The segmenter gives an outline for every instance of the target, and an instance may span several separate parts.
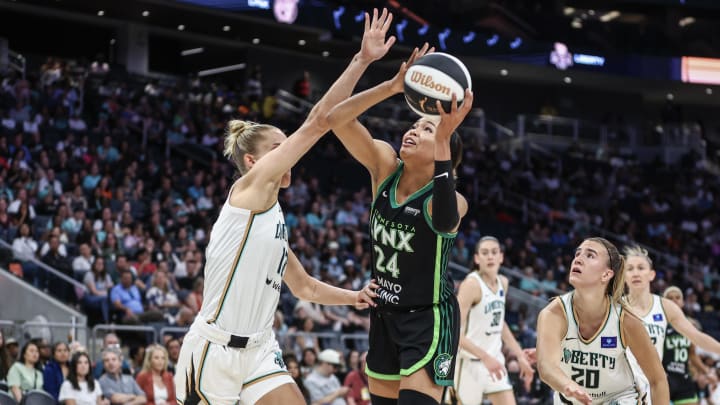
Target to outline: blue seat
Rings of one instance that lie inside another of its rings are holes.
[[[0,405],[18,405],[17,401],[16,401],[12,395],[5,391],[0,391]]]
[[[24,393],[21,401],[20,405],[56,405],[56,401],[51,395],[46,392],[42,390],[31,390]]]

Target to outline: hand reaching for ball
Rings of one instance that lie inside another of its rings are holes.
[[[449,112],[445,112],[439,99],[435,102],[440,115],[440,122],[437,127],[436,134],[436,142],[449,141],[452,134],[459,126],[472,108],[473,100],[473,92],[469,89],[465,90],[464,98],[460,107],[457,104],[457,95],[454,93],[452,94],[451,107]]]
[[[404,88],[404,79],[408,69],[416,60],[427,54],[429,54],[435,51],[435,47],[429,47],[429,44],[427,42],[419,49],[416,47],[413,51],[408,60],[402,63],[398,72],[391,80],[390,86],[393,93],[399,93],[403,92]]]

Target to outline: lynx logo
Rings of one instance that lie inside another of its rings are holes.
[[[439,377],[445,378],[449,375],[450,371],[452,356],[446,353],[442,353],[437,356],[434,363],[435,374]]]
[[[418,209],[410,207],[406,207],[405,206],[404,213],[408,215],[416,216],[422,212]]]

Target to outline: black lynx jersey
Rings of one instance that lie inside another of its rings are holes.
[[[432,197],[432,181],[411,195],[401,204],[397,203],[396,196],[397,185],[404,166],[401,161],[396,171],[381,183],[371,208],[370,227],[372,243],[373,276],[379,284],[377,303],[379,307],[392,308],[408,308],[428,306],[444,301],[454,293],[453,283],[447,271],[447,265],[456,234],[441,233],[433,229],[428,207]]]

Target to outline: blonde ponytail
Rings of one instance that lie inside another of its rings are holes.
[[[245,166],[244,159],[244,154],[253,154],[257,153],[257,147],[259,143],[264,137],[265,132],[276,128],[270,125],[256,123],[251,121],[236,120],[232,120],[227,123],[226,135],[224,143],[224,156],[231,160],[236,166],[241,174],[245,174],[249,168]]]

